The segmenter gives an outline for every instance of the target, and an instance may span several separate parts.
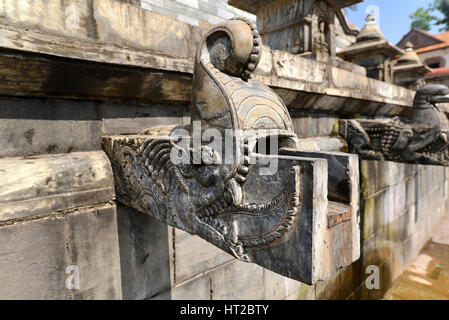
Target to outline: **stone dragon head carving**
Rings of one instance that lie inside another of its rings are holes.
[[[251,77],[261,58],[261,40],[255,25],[244,18],[236,18],[217,25],[204,36],[199,46],[195,60],[191,112],[191,124],[188,128],[174,127],[168,135],[161,135],[149,129],[144,136],[132,136],[111,147],[116,155],[113,162],[119,201],[137,208],[143,212],[150,212],[159,219],[193,234],[198,235],[244,261],[251,261],[251,256],[247,254],[247,248],[265,246],[281,238],[287,233],[295,218],[299,205],[299,168],[291,165],[281,165],[270,175],[261,175],[264,166],[259,158],[271,158],[268,154],[256,155],[261,143],[275,139],[283,147],[295,147],[297,143],[288,109],[274,91]],[[179,163],[173,160],[176,155],[185,155],[184,160]],[[261,185],[271,185],[265,190],[261,190]],[[215,148],[210,146],[210,139],[214,142]]]
[[[255,263],[288,277],[311,284],[359,258],[358,195],[358,162],[356,156],[339,153],[305,153],[298,149],[298,142],[288,110],[277,94],[267,86],[253,78],[253,73],[262,57],[261,40],[254,24],[243,18],[236,18],[218,24],[205,34],[198,47],[194,67],[190,125],[186,126],[160,126],[149,128],[140,134],[103,137],[103,148],[110,158],[115,178],[117,200],[123,204],[150,215],[172,226],[197,235],[241,260]]]

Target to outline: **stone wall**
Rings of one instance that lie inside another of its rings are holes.
[[[132,4],[139,6],[144,9],[165,15],[190,24],[201,27],[208,27],[224,20],[232,18],[236,16],[243,16],[255,21],[256,17],[251,14],[228,5],[226,0],[131,0]]]
[[[410,165],[391,162],[368,161],[362,160],[360,169],[362,193],[361,212],[361,258],[351,266],[343,270],[328,281],[317,284],[317,298],[381,299],[392,284],[417,255],[426,242],[430,239],[443,217],[448,215],[449,202],[447,190],[448,186],[447,178],[449,173],[448,168],[433,166]],[[381,283],[379,290],[368,290],[364,282],[368,276],[366,270],[369,265],[379,266]]]
[[[106,204],[90,207],[81,207],[63,212],[55,212],[26,220],[10,221],[6,224],[0,221],[0,237],[2,244],[0,251],[0,299],[122,299],[117,237],[117,224],[115,206]],[[79,290],[68,290],[66,286],[67,278],[75,272],[70,266],[75,266],[79,268],[80,280]]]
[[[122,299],[120,274],[120,266],[114,186],[113,178],[108,158],[101,150],[101,104],[84,101],[2,97],[0,101],[0,143],[2,147],[0,154],[0,243],[0,299]],[[65,281],[79,271],[79,290],[68,290]]]
[[[123,246],[123,237],[118,235],[123,229],[122,220],[117,220],[113,175],[108,158],[101,149],[101,135],[135,133],[151,126],[161,124],[182,124],[188,122],[187,106],[183,105],[163,105],[59,99],[1,97],[0,102],[0,143],[3,147],[0,152],[0,269],[0,299],[122,299],[121,257],[119,244]],[[79,289],[69,290],[65,283],[76,271],[79,275]],[[154,273],[138,274],[136,279],[152,279]]]

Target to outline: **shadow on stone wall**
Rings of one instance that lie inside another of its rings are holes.
[[[170,271],[169,228],[164,224],[158,221],[154,218],[148,215],[140,213],[128,207],[118,205],[117,210],[121,269],[122,287],[123,299],[139,300],[151,298],[161,292],[167,292],[163,299],[170,299],[171,276]]]
[[[438,226],[443,217],[447,216],[447,203],[448,199],[446,183],[447,168],[435,166],[423,166],[402,164],[391,162],[367,161],[361,161],[360,185],[362,188],[360,205],[361,253],[360,259],[348,267],[341,270],[328,280],[318,282],[316,286],[316,299],[341,299],[374,300],[382,299],[398,278],[410,264]],[[380,289],[368,289],[366,283],[367,278],[372,274],[366,271],[369,266],[375,266],[379,267]]]

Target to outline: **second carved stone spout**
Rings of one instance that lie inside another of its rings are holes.
[[[412,119],[397,118],[385,120],[340,120],[340,134],[347,140],[350,152],[358,154],[364,159],[377,160],[385,160],[419,164],[442,165],[449,166],[449,126],[447,116],[438,108],[438,103],[449,102],[449,90],[446,86],[438,84],[429,84],[417,91],[414,102]]]

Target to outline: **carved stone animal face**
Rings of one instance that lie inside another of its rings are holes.
[[[438,90],[432,94],[430,101],[432,104],[443,103],[449,102],[449,90],[446,86],[442,86],[441,89]]]
[[[432,104],[435,104],[449,102],[449,89],[445,85],[435,84],[429,84],[424,86],[424,87],[417,91],[415,98],[415,105],[418,106],[423,103],[428,102]]]

